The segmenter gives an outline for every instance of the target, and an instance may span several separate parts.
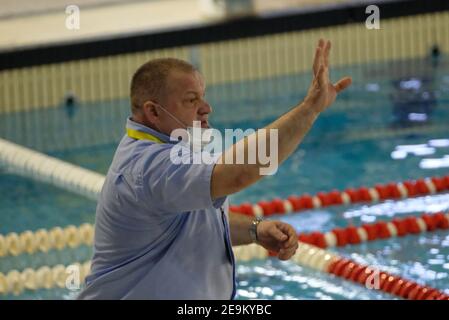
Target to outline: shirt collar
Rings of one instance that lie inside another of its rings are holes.
[[[176,141],[171,141],[169,136],[165,134],[146,126],[142,124],[133,121],[130,116],[127,120],[126,127],[127,128],[139,131],[150,134],[161,140],[165,143],[170,143],[174,144],[178,142]]]

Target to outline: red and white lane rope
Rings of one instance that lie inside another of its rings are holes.
[[[439,230],[445,230],[449,229],[449,213],[434,213],[424,214],[419,217],[409,216],[394,219],[390,221],[381,221],[370,224],[364,224],[358,227],[354,226],[349,226],[345,228],[336,228],[328,232],[323,233],[318,231],[298,234],[298,240],[307,243],[312,244],[321,248],[359,244],[364,242],[384,239],[392,237],[401,237],[406,235]],[[61,250],[68,247],[75,248],[81,245],[92,245],[93,241],[94,229],[94,225],[85,223],[78,227],[71,225],[63,228],[56,227],[49,230],[41,229],[34,231],[27,230],[19,234],[14,232],[4,235],[0,234],[0,257],[11,255],[16,256],[23,253],[33,254],[38,251],[47,252],[52,249],[56,249]]]
[[[357,189],[349,188],[343,191],[333,190],[329,192],[319,192],[315,195],[306,194],[299,196],[290,196],[284,200],[277,198],[270,201],[261,201],[256,204],[246,203],[230,206],[231,211],[245,214],[253,216],[268,216],[274,214],[286,213],[337,205],[347,205],[356,203],[369,202],[374,203],[389,199],[402,199],[411,197],[429,195],[449,191],[449,176],[442,176],[395,183],[394,182],[382,185],[378,184],[373,187],[361,187]]]
[[[370,289],[375,289],[410,300],[449,300],[449,295],[435,288],[419,284],[413,281],[405,279],[400,276],[390,274],[386,272],[382,271],[375,267],[360,264],[352,260],[337,256],[327,266],[326,272],[347,280],[361,284]],[[317,249],[311,248],[309,252],[314,250],[318,251],[323,249]]]
[[[380,270],[375,267],[360,264],[352,260],[347,259],[337,254],[303,242],[299,241],[299,247],[292,260],[299,265],[307,267],[319,271],[331,274],[359,284],[373,290],[376,289],[405,299],[432,300],[449,300],[449,295],[437,289],[426,286]],[[261,259],[269,255],[265,249],[259,246],[253,244],[248,246],[234,247],[234,253],[238,261],[245,261],[257,258]]]
[[[438,212],[433,214],[425,213],[419,217],[411,216],[400,218],[396,218],[390,221],[381,221],[370,224],[364,224],[359,227],[351,226],[344,228],[336,228],[328,232],[324,233],[318,231],[307,233],[300,233],[298,236],[299,241],[317,246],[321,248],[359,244],[364,242],[385,239],[393,237],[402,237],[406,235],[439,230],[445,230],[449,229],[449,213]]]

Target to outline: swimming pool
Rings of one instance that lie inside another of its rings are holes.
[[[280,168],[276,175],[265,178],[257,184],[231,197],[231,204],[272,199],[276,197],[285,198],[291,194],[311,193],[362,186],[448,174],[449,140],[449,58],[441,55],[438,67],[433,67],[427,59],[398,61],[338,68],[333,71],[333,79],[347,73],[353,77],[354,84],[350,90],[339,97],[337,102],[321,116],[301,146]],[[0,176],[0,234],[94,222],[95,202],[48,185],[9,174],[3,167]],[[238,263],[238,298],[298,299],[392,299],[392,296],[296,265],[292,262],[282,262],[270,259]],[[217,128],[259,128],[287,110],[303,97],[307,88],[309,73],[301,73],[282,77],[210,86],[207,94],[214,109],[211,124]],[[449,234],[443,230],[429,233],[331,249],[359,262],[378,266],[385,270],[446,291],[449,287]],[[418,198],[367,205],[338,206],[278,217],[293,224],[299,232],[317,230],[326,231],[352,223],[356,225],[403,215],[449,210],[449,193]],[[98,125],[100,135],[109,128],[123,128],[128,109],[127,100],[119,100],[107,104],[79,105],[70,112],[63,108],[34,111],[32,120],[46,122],[49,128],[58,124],[61,135],[54,140],[76,134],[82,141],[82,128],[89,122]],[[53,250],[48,253],[1,257],[0,271],[5,273],[13,269],[37,268],[43,265],[67,264],[91,259],[91,247],[83,246],[75,249]],[[116,144],[98,144],[93,147],[75,146],[68,150],[49,152],[55,157],[105,174],[113,156]],[[63,289],[26,291],[18,296],[8,295],[1,298],[14,299],[69,299],[76,293]],[[236,97],[231,104],[226,104],[219,98],[224,95]],[[1,117],[2,126],[9,121],[19,121],[11,116]],[[440,159],[440,167],[436,167],[429,159]]]

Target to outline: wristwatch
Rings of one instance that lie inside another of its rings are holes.
[[[264,220],[261,217],[257,217],[257,218],[253,220],[251,225],[249,229],[249,231],[250,237],[253,243],[257,243],[258,242],[257,229],[259,223]]]

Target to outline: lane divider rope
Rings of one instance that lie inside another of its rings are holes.
[[[321,271],[331,274],[349,281],[355,282],[368,288],[375,289],[406,299],[413,300],[449,300],[449,295],[435,288],[429,287],[380,270],[376,267],[360,264],[354,261],[309,244],[299,242],[299,248],[293,259],[299,264]],[[378,286],[376,288],[376,281]]]
[[[72,266],[76,267],[78,271],[78,275],[79,284],[83,284],[85,277],[89,274],[90,268],[90,261],[82,263],[75,263],[69,266],[66,266],[59,264],[53,267],[43,266],[35,270],[36,269],[27,268],[22,271],[14,270],[10,271],[6,274],[0,272],[0,294],[10,294],[18,295],[27,290],[33,290],[59,288],[67,288],[67,282],[68,278],[73,272]]]
[[[449,191],[449,176],[433,177],[397,183],[393,182],[386,184],[377,184],[373,187],[349,188],[343,191],[333,190],[329,192],[319,192],[315,195],[304,194],[300,196],[293,195],[285,199],[276,198],[270,201],[261,201],[256,204],[245,203],[238,205],[231,205],[230,210],[236,212],[254,216],[268,216],[274,214],[313,209],[335,205],[345,205],[370,202],[374,203],[389,199],[401,199],[445,192]],[[49,183],[69,191],[86,196],[91,199],[96,200],[105,180],[105,176],[101,174],[79,167],[0,138],[0,162],[6,165],[9,170],[19,175]]]
[[[325,233],[318,231],[297,234],[299,241],[317,246],[322,248],[360,244],[368,241],[381,240],[393,237],[402,237],[408,235],[449,229],[449,213],[438,212],[436,213],[424,213],[420,217],[410,216],[399,218],[395,218],[390,221],[381,221],[369,224],[364,224],[358,227],[354,226],[349,226],[345,228],[337,228]],[[93,242],[94,232],[94,225],[86,223],[78,227],[71,225],[64,228],[56,227],[49,230],[40,229],[35,232],[27,231],[18,234],[14,232],[4,235],[0,235],[0,258],[9,255],[16,256],[25,253],[32,254],[38,251],[47,252],[52,249],[62,250],[67,247],[74,248],[84,245],[92,246]]]
[[[401,218],[395,218],[390,221],[381,221],[369,224],[363,224],[359,227],[353,226],[349,226],[345,228],[336,228],[328,232],[324,233],[318,231],[305,233],[300,233],[298,236],[299,241],[317,246],[322,248],[360,244],[369,241],[381,240],[393,237],[402,237],[408,235],[449,229],[449,213],[438,212],[433,214],[427,213],[423,214],[419,217],[412,216],[408,216]]]
[[[449,176],[443,176],[441,177],[433,177],[401,182],[397,183],[393,182],[385,184],[377,184],[372,187],[349,188],[343,191],[333,190],[329,192],[319,192],[315,195],[305,194],[298,196],[292,195],[285,199],[276,198],[270,201],[260,201],[254,205],[248,202],[237,205],[231,205],[230,210],[236,212],[256,217],[269,216],[275,214],[283,214],[338,205],[347,205],[359,203],[375,203],[390,199],[396,200],[419,196],[430,195],[449,191]]]
[[[58,159],[33,150],[0,138],[0,164],[4,164],[9,171],[13,173],[27,178],[31,178],[41,182],[49,183],[53,185],[74,193],[85,196],[95,201],[104,183],[105,178],[104,175],[80,167]]]
[[[437,289],[427,286],[381,271],[374,267],[363,265],[334,253],[303,242],[299,242],[299,247],[292,260],[299,265],[330,274],[366,286],[377,273],[378,277],[378,290],[406,299],[429,300],[449,300],[449,295]],[[25,290],[32,290],[58,288],[65,288],[70,271],[64,265],[57,265],[53,267],[43,266],[36,270],[29,268],[22,271],[12,270],[6,274],[0,273],[0,294],[10,294],[19,295]],[[235,256],[238,261],[247,261],[253,259],[264,259],[271,255],[267,250],[255,244],[234,247]],[[79,267],[79,283],[83,282],[90,269],[90,261],[72,264]]]
[[[56,227],[49,230],[41,229],[34,232],[30,231],[26,231],[19,234],[13,232],[6,235],[0,235],[0,258],[9,255],[16,256],[25,253],[32,254],[38,251],[47,252],[52,249],[56,249],[61,250],[66,247],[75,248],[81,245],[86,245],[90,246],[93,244],[94,230],[94,225],[86,223],[78,227],[71,225],[64,228]]]

